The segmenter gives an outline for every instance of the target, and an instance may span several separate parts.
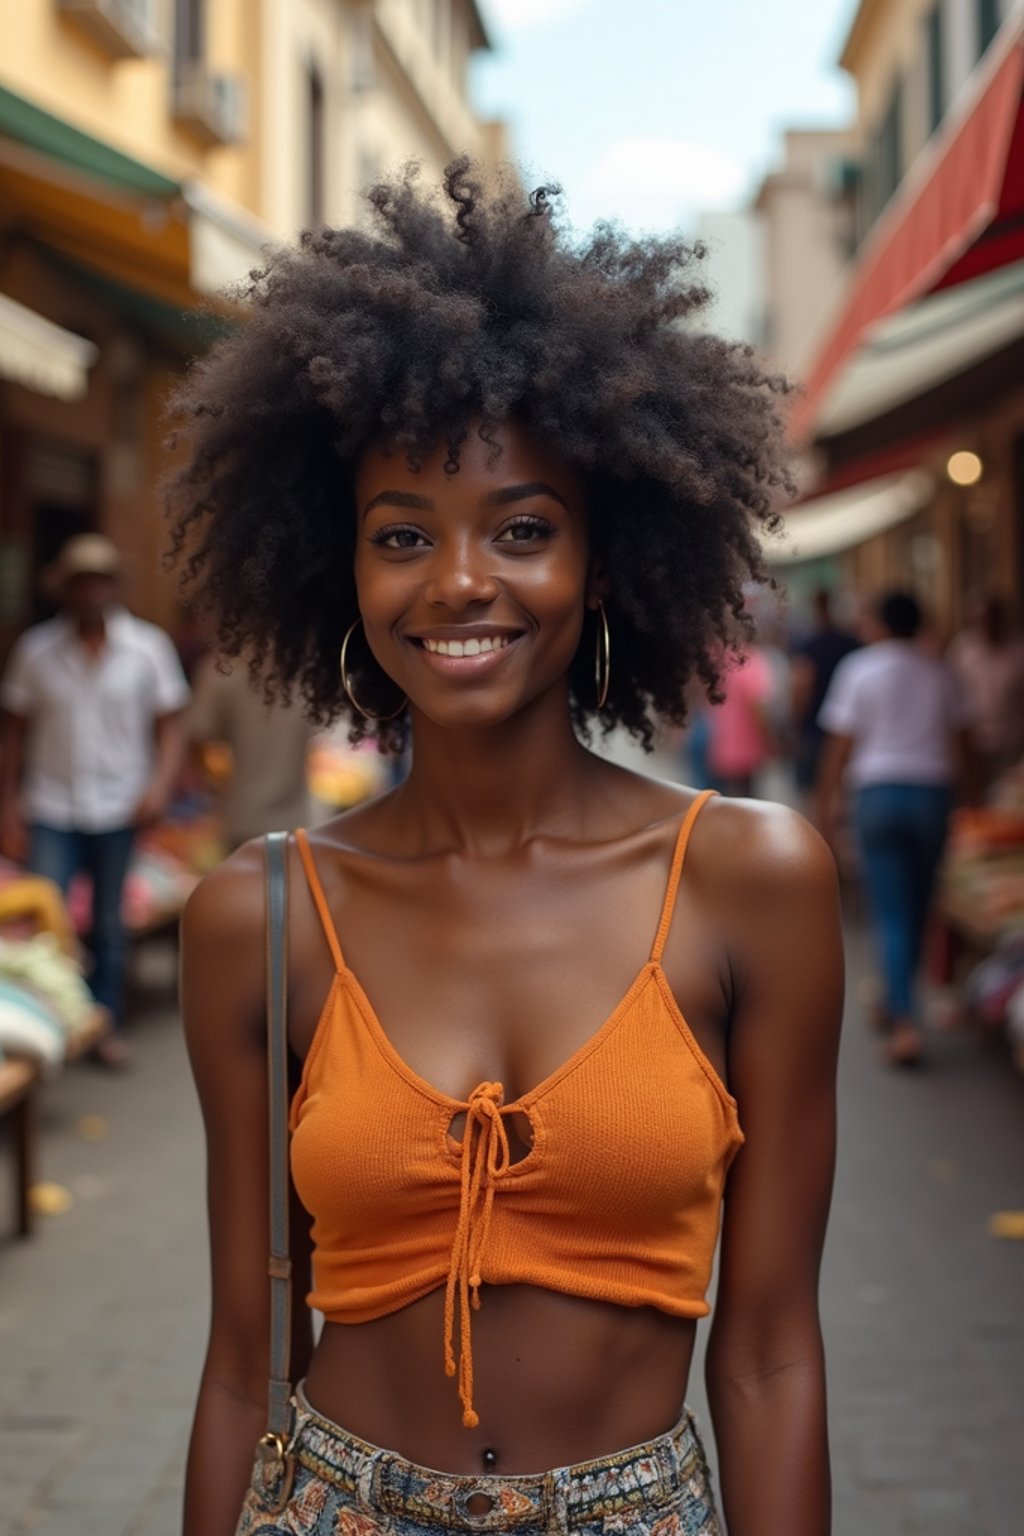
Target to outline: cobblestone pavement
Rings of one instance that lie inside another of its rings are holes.
[[[929,1071],[900,1077],[885,1071],[851,1001],[842,1064],[841,1162],[824,1281],[824,1311],[830,1358],[837,1536],[1020,1536],[1024,1506],[1024,1243],[999,1242],[986,1233],[992,1211],[1024,1208],[1024,1086],[998,1051],[969,1036],[937,1035]],[[80,1066],[46,1090],[40,1176],[66,1186],[74,1200],[66,1214],[42,1219],[31,1243],[0,1238],[0,1527],[6,1536],[169,1536],[178,1531],[182,1464],[204,1333],[206,1305],[201,1133],[173,1008],[166,996],[151,1000],[134,1034],[138,1065],[130,1076],[114,1077]],[[851,941],[851,998],[862,969],[857,935]],[[707,1422],[701,1393],[695,1382],[692,1399]]]

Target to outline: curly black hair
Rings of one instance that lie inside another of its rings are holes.
[[[685,722],[687,684],[695,676],[715,698],[724,656],[749,625],[744,610],[744,583],[767,578],[757,528],[774,529],[778,496],[786,487],[779,403],[788,386],[764,370],[749,347],[724,340],[696,323],[711,296],[698,271],[705,252],[675,236],[637,238],[605,223],[581,241],[554,216],[551,186],[525,196],[513,176],[487,183],[465,157],[447,167],[441,198],[418,187],[415,167],[368,190],[372,229],[312,229],[250,276],[247,320],[195,365],[175,398],[177,463],[167,483],[171,562],[180,565],[184,593],[215,616],[218,645],[229,657],[245,653],[274,693],[300,692],[312,717],[327,722],[349,710],[354,740],[371,728],[348,704],[337,669],[340,641],[356,616],[354,466],[371,440],[406,455],[413,469],[439,444],[447,444],[447,472],[458,472],[460,446],[473,426],[491,444],[501,423],[514,417],[583,475],[592,543],[610,575],[606,607],[613,640],[611,683],[600,724],[620,724],[649,746],[658,720]],[[585,738],[596,717],[593,626],[586,624],[570,678],[574,724]],[[395,706],[387,685],[357,673],[359,697],[381,714]],[[402,720],[377,731],[384,746],[396,747],[405,732]]]

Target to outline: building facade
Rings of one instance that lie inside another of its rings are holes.
[[[760,343],[781,371],[796,379],[803,377],[844,288],[853,240],[852,152],[851,135],[845,131],[791,129],[784,133],[782,164],[764,178],[753,205],[762,233],[763,289]],[[808,294],[815,295],[815,303],[808,303]]]
[[[241,315],[224,291],[259,263],[264,249],[317,222],[348,223],[361,217],[359,193],[366,182],[415,158],[430,176],[463,150],[487,164],[504,155],[502,127],[477,118],[468,97],[469,60],[489,44],[475,0],[23,0],[0,9],[0,648],[42,611],[38,574],[70,533],[95,528],[111,533],[127,556],[132,607],[167,625],[176,621],[175,589],[161,569],[160,483],[166,398],[191,358]]]
[[[846,178],[850,209],[849,253],[839,283],[812,289],[826,315],[802,369],[807,388],[791,419],[794,449],[814,468],[811,495],[790,515],[791,555],[841,555],[848,580],[864,593],[892,583],[912,584],[926,598],[942,634],[958,628],[975,593],[999,592],[1024,616],[1024,251],[1024,6],[1019,0],[862,0],[840,58],[857,85],[857,120],[850,130]]]

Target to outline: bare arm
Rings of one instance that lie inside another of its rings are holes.
[[[188,1047],[206,1128],[212,1293],[211,1327],[189,1451],[183,1536],[233,1536],[251,1471],[256,1442],[265,1429],[269,1342],[268,1224],[269,1210],[262,855],[250,844],[206,879],[188,902],[182,926],[182,1003]],[[309,1320],[304,1303],[309,1267],[307,1224],[293,1220],[293,1372],[303,1375],[312,1348]]]
[[[830,845],[835,848],[841,794],[844,774],[853,749],[854,742],[852,736],[830,733],[826,737],[822,751],[815,790],[815,822],[819,831]]]
[[[835,1149],[835,1074],[843,989],[843,967],[835,871],[828,850],[814,832],[791,812],[776,808],[758,812],[744,845],[746,883],[738,900],[731,941],[736,990],[730,1030],[730,1075],[747,1139],[731,1171],[726,1194],[718,1300],[707,1360],[707,1386],[719,1450],[724,1507],[730,1536],[826,1536],[830,1528],[830,1488],[823,1352],[817,1298],[820,1261],[832,1184]]]
[[[153,768],[149,782],[135,811],[135,822],[142,824],[157,819],[166,809],[176,790],[184,762],[186,743],[182,712],[178,711],[158,716],[154,723],[155,754]]]

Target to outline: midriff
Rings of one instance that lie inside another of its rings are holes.
[[[685,1394],[696,1328],[695,1320],[669,1316],[651,1307],[626,1308],[526,1286],[494,1286],[473,1321],[479,1361],[475,1393],[481,1423],[468,1431],[451,1412],[451,1384],[438,1367],[444,1295],[437,1291],[402,1309],[366,1324],[325,1325],[305,1382],[311,1406],[371,1444],[384,1445],[418,1464],[454,1473],[480,1473],[485,1448],[497,1453],[496,1471],[510,1474],[535,1472],[600,1456],[655,1437],[676,1423]]]

